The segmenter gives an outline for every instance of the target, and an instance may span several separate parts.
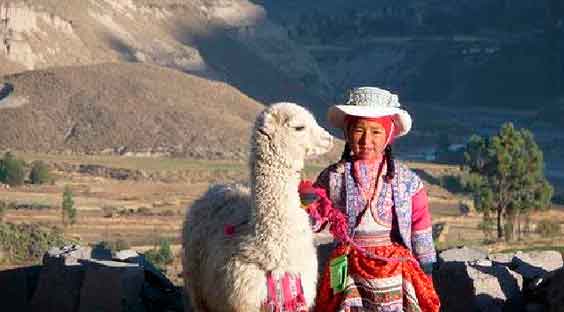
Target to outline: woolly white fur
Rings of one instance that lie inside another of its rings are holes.
[[[308,215],[300,206],[298,187],[305,157],[323,154],[332,147],[332,137],[316,123],[314,116],[303,108],[293,103],[276,103],[266,109],[257,117],[251,139],[250,179],[251,188],[241,185],[218,185],[212,187],[188,209],[183,229],[183,273],[185,288],[195,311],[207,311],[246,312],[259,311],[267,296],[266,273],[271,271],[276,277],[287,272],[300,273],[306,302],[311,309],[315,298],[318,268],[317,257]],[[229,237],[224,234],[224,224],[236,225],[235,235]]]

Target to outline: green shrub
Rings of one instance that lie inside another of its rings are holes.
[[[100,241],[96,243],[91,247],[95,248],[99,248],[108,250],[112,252],[116,252],[122,250],[129,249],[130,247],[129,243],[123,239],[116,239],[118,240],[110,241]]]
[[[77,214],[77,210],[74,204],[74,196],[68,184],[64,189],[62,196],[62,222],[65,227],[69,224],[74,225],[76,222]]]
[[[16,158],[11,152],[6,152],[3,157],[0,161],[0,182],[7,184],[11,186],[18,186],[23,184],[25,179],[25,162]]]
[[[439,177],[439,185],[447,190],[452,193],[460,193],[464,191],[464,188],[460,177],[455,175],[444,175]]]
[[[152,249],[147,251],[144,255],[147,260],[153,264],[159,269],[164,272],[165,271],[165,266],[172,263],[174,258],[170,245],[170,241],[167,239],[160,239],[157,246]]]
[[[44,162],[40,161],[35,161],[32,163],[32,167],[30,172],[29,179],[30,180],[32,184],[41,184],[50,183],[52,180],[52,178],[48,167]]]
[[[0,223],[0,244],[7,260],[13,264],[33,262],[39,262],[46,251],[51,247],[57,247],[69,244],[74,242],[64,238],[61,230],[56,227],[49,227],[38,224],[22,224]]]
[[[4,215],[7,209],[8,205],[5,201],[0,201],[0,222],[2,222],[4,217]]]
[[[542,220],[537,224],[536,229],[536,233],[537,233],[544,237],[549,237],[558,235],[561,231],[560,227],[560,223],[556,220],[552,220],[547,219],[543,220]]]
[[[486,241],[492,241],[494,238],[494,234],[496,230],[496,224],[494,220],[492,218],[484,216],[482,220],[478,225],[478,229],[482,231],[484,235]]]

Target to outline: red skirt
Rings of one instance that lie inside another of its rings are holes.
[[[440,305],[439,299],[434,289],[432,280],[422,271],[418,263],[407,259],[414,259],[410,251],[399,243],[387,246],[370,247],[366,248],[369,253],[388,258],[401,258],[407,260],[394,262],[386,262],[370,258],[352,247],[348,255],[348,274],[346,286],[344,291],[334,294],[330,284],[330,273],[328,261],[320,281],[315,307],[315,311],[323,312],[334,311],[410,311],[433,312],[439,311]],[[346,246],[342,245],[334,250],[330,258],[333,259],[346,253]]]

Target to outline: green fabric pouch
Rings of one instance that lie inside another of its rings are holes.
[[[333,293],[336,294],[345,290],[347,278],[348,270],[348,261],[346,255],[342,255],[336,258],[335,258],[330,261],[330,280],[331,288],[333,289]]]

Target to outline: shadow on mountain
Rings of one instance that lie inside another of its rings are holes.
[[[248,47],[229,36],[229,30],[217,27],[195,36],[193,30],[187,29],[181,30],[178,40],[188,45],[197,47],[204,62],[214,70],[223,74],[225,82],[235,87],[248,96],[258,101],[266,104],[285,101],[295,102],[308,108],[318,119],[321,124],[326,127],[325,116],[328,105],[322,98],[311,93],[297,80],[290,78],[272,64],[263,59]]]
[[[108,42],[111,48],[117,52],[122,56],[123,61],[130,62],[136,62],[137,60],[136,56],[135,55],[135,50],[133,49],[123,41],[120,39],[113,36],[111,36],[108,40]]]

